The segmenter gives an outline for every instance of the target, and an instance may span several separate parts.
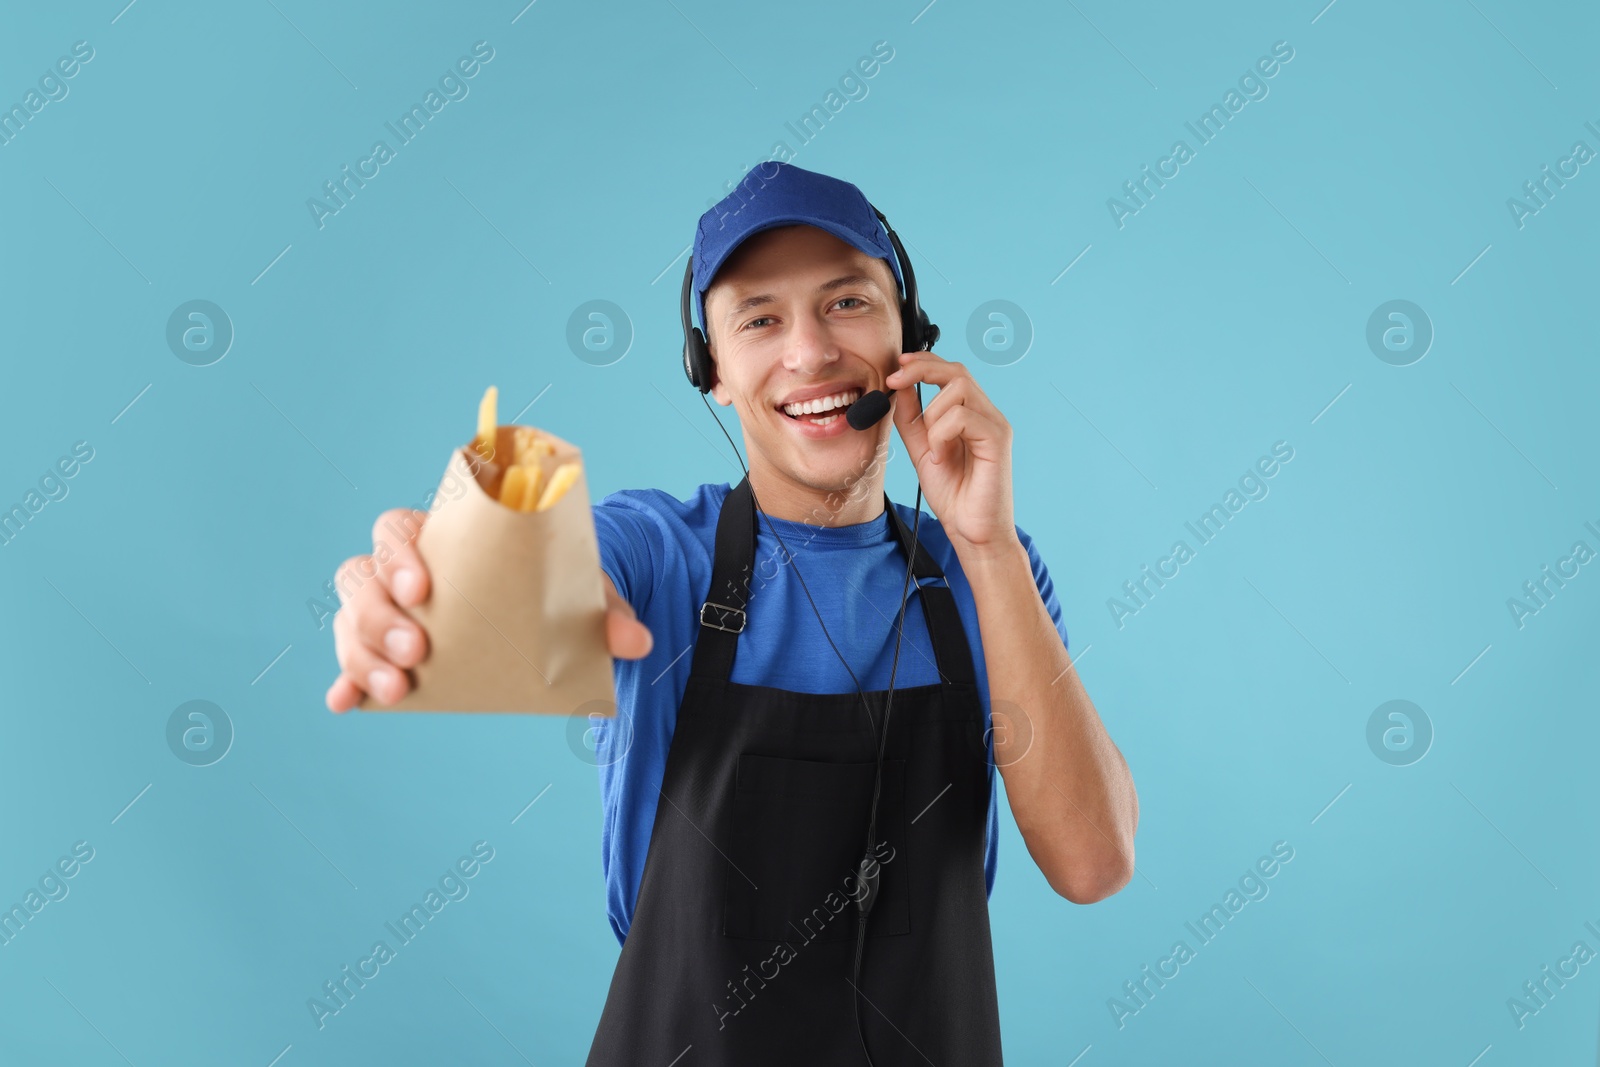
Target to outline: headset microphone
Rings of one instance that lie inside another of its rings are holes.
[[[864,395],[848,407],[846,414],[847,423],[853,429],[858,431],[865,430],[877,424],[890,411],[893,389],[886,393],[879,390],[873,390]]]

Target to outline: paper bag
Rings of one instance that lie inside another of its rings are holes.
[[[605,637],[605,600],[596,534],[584,475],[559,500],[545,511],[519,512],[493,499],[502,470],[466,446],[454,452],[415,545],[430,573],[430,593],[425,603],[407,609],[428,634],[429,653],[410,673],[415,687],[397,704],[384,705],[366,696],[358,707],[366,711],[512,712],[565,715],[615,714],[613,667]],[[578,448],[541,430],[539,434],[556,447],[549,466],[582,459]],[[512,455],[511,426],[498,427],[495,456]]]

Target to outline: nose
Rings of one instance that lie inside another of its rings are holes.
[[[798,315],[786,339],[784,355],[784,365],[787,370],[800,375],[814,375],[839,359],[837,345],[826,322],[818,319],[814,314]]]

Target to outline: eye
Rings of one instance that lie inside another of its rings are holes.
[[[842,298],[835,303],[836,308],[840,304],[844,303],[847,301],[855,301],[859,306],[865,303],[860,297],[850,297]]]
[[[746,323],[743,329],[747,329],[753,327],[762,322],[770,320],[771,316],[763,316]]]

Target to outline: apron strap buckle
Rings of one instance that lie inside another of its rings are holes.
[[[700,613],[700,622],[702,626],[734,634],[742,633],[748,617],[743,609],[707,601],[702,606]],[[708,619],[708,611],[715,609],[712,617]],[[736,625],[726,625],[731,621],[736,621]]]

